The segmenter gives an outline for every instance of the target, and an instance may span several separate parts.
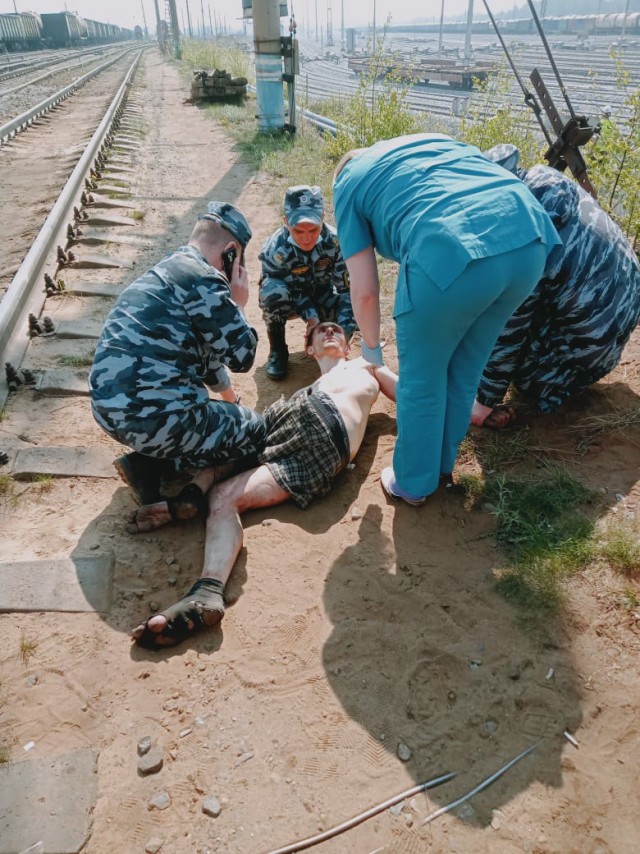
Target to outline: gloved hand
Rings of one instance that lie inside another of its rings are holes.
[[[379,342],[373,349],[368,347],[363,340],[361,343],[361,354],[366,361],[378,367],[382,366],[384,363],[382,352],[382,348]]]

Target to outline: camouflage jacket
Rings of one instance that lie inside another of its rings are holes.
[[[159,413],[176,412],[209,399],[204,383],[226,387],[228,380],[225,365],[235,372],[247,372],[253,364],[257,345],[257,333],[251,328],[231,296],[226,278],[209,264],[195,247],[187,245],[179,248],[126,288],[119,297],[106,320],[97,348],[89,380],[93,404],[103,410],[126,411],[151,417]]]
[[[351,305],[348,274],[335,229],[324,222],[318,241],[310,252],[306,252],[299,248],[292,239],[286,226],[282,226],[266,240],[259,255],[262,265],[262,285],[266,284],[269,278],[278,279],[286,283],[294,305],[295,312],[303,319],[318,318],[318,312],[315,305],[326,292],[335,292],[341,295],[341,307],[338,312],[338,319],[342,313],[342,302],[344,302],[347,313],[351,316]]]

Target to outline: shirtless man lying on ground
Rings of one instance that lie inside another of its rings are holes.
[[[263,412],[267,428],[266,448],[257,456],[258,466],[217,483],[222,473],[218,467],[199,471],[201,489],[208,492],[209,511],[206,522],[204,564],[201,577],[181,601],[136,627],[132,634],[138,644],[150,648],[173,646],[203,628],[218,624],[224,615],[224,588],[243,544],[243,530],[240,517],[246,510],[274,506],[290,499],[303,509],[313,498],[328,494],[335,478],[355,456],[362,442],[371,409],[380,391],[395,402],[397,376],[384,366],[375,366],[360,358],[347,362],[349,348],[342,328],[337,323],[323,322],[312,328],[307,338],[307,354],[315,358],[321,371],[321,377],[311,385],[295,393],[288,401],[278,400]],[[173,521],[166,501],[137,508],[132,517],[131,532],[148,532]],[[201,479],[207,473],[208,484]]]

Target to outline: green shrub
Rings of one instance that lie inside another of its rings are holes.
[[[543,149],[539,134],[531,126],[530,115],[514,112],[513,108],[510,77],[511,73],[507,66],[503,65],[497,74],[489,75],[485,81],[476,81],[475,86],[478,94],[471,100],[468,112],[460,121],[460,135],[461,140],[484,151],[500,143],[511,143],[517,146],[520,151],[522,165],[527,168],[543,160]]]
[[[182,60],[186,65],[196,69],[212,69],[225,70],[234,77],[246,77],[250,82],[255,83],[255,71],[251,55],[244,52],[239,46],[218,41],[211,42],[191,39],[185,39],[182,44]]]
[[[401,79],[392,73],[388,73],[389,53],[385,51],[386,27],[382,36],[377,40],[371,56],[368,70],[361,77],[356,94],[342,103],[334,99],[321,107],[323,114],[328,114],[339,124],[336,138],[326,136],[325,149],[334,160],[338,160],[342,155],[353,148],[367,147],[381,140],[418,132],[422,129],[423,119],[411,112],[407,100],[410,80]]]

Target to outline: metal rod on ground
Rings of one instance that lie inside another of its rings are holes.
[[[432,780],[420,784],[395,796],[334,827],[308,838],[271,851],[269,854],[292,854],[306,849],[336,836],[344,832],[400,802],[437,786],[445,783],[457,776],[456,773],[448,773]]]
[[[498,779],[515,764],[534,750],[541,742],[539,741],[522,752],[492,775],[465,795],[449,804],[442,807],[427,816],[421,824],[423,826],[431,822],[440,816],[454,809],[464,803],[468,800],[488,787]]]

